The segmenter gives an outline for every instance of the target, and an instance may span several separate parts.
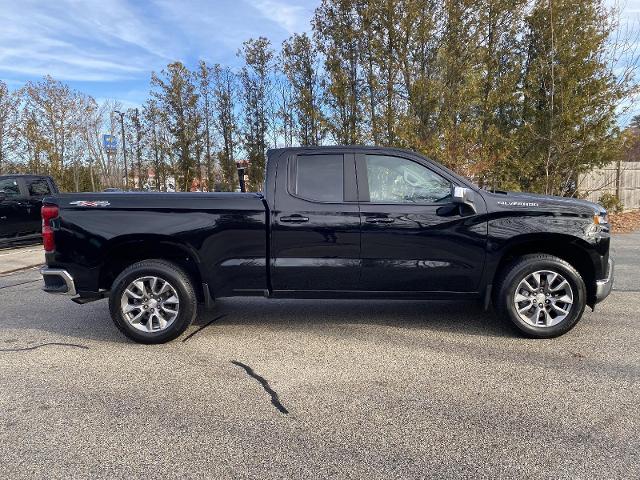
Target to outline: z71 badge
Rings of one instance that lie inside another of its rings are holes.
[[[106,201],[73,201],[75,202],[70,202],[70,205],[73,205],[81,207],[105,207],[110,205],[110,202]]]
[[[540,203],[532,202],[508,201],[498,201],[497,203],[498,205],[507,206],[513,206],[532,207],[538,207]]]

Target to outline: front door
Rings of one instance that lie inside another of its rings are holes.
[[[477,291],[485,260],[486,222],[476,223],[473,215],[462,216],[452,207],[450,195],[452,180],[428,163],[400,156],[360,154],[356,158],[362,227],[361,249],[362,255],[362,288],[369,290],[408,292],[468,292]]]
[[[275,196],[275,207],[271,214],[272,236],[271,281],[274,291],[286,292],[303,291],[337,291],[359,289],[360,257],[360,217],[356,192],[354,154],[339,153],[295,154],[279,160]]]

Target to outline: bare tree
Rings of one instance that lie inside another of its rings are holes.
[[[7,84],[0,80],[0,175],[5,167],[9,160],[11,152],[15,147],[16,141],[16,129],[18,121],[19,103],[19,95],[14,92],[9,92]]]

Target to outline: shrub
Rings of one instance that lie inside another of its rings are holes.
[[[623,212],[624,206],[620,200],[617,195],[609,193],[604,193],[599,197],[598,203],[604,207],[608,212],[612,212],[616,213]]]

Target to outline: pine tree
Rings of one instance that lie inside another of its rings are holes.
[[[329,111],[327,118],[328,129],[336,143],[343,144],[357,144],[362,142],[362,75],[360,65],[359,43],[356,22],[355,0],[323,0],[314,15],[313,24],[315,40],[319,50],[324,56],[325,60],[324,64],[325,76],[324,80],[325,104]]]
[[[200,61],[197,72],[198,82],[198,90],[200,101],[200,116],[203,123],[202,128],[202,132],[205,148],[205,161],[207,176],[206,189],[210,191],[213,183],[213,172],[214,168],[212,154],[213,134],[211,125],[213,113],[212,108],[212,85],[214,72],[212,68],[208,66],[204,61]]]
[[[287,77],[292,87],[292,100],[295,112],[295,128],[300,145],[318,145],[322,138],[322,116],[320,108],[320,91],[317,52],[310,38],[305,34],[295,34],[282,44],[282,63],[283,71]]]
[[[442,33],[441,29],[442,17],[441,2],[437,0],[404,0],[402,14],[398,18],[398,29],[402,34],[397,38],[395,55],[399,64],[401,80],[401,96],[406,99],[406,114],[398,118],[399,143],[436,158],[439,150],[440,136],[437,123],[440,108],[442,104],[441,95],[442,89],[439,78],[438,57]]]
[[[272,78],[274,67],[274,52],[268,39],[262,37],[245,41],[239,54],[245,62],[240,74],[241,81],[244,119],[243,140],[249,163],[249,188],[256,190],[262,188],[266,160],[267,138],[267,132],[272,120],[269,116],[269,105],[272,93]]]
[[[238,97],[238,91],[237,78],[229,68],[215,65],[213,79],[213,101],[214,123],[216,129],[222,140],[222,146],[218,155],[222,177],[222,187],[227,191],[233,191],[237,183],[237,174],[235,160],[235,153],[237,146],[238,125],[236,114],[236,105]]]
[[[476,121],[478,129],[477,147],[472,173],[482,185],[494,186],[499,185],[503,188],[513,188],[517,186],[504,171],[517,169],[518,150],[514,132],[518,129],[521,112],[518,96],[524,60],[524,51],[520,32],[524,30],[525,0],[484,0],[485,7],[481,9],[478,21],[479,34],[478,59],[482,68]]]
[[[537,0],[527,19],[527,58],[524,71],[522,127],[519,132],[521,161],[516,180],[522,188],[552,194],[570,193],[572,183],[578,174],[612,161],[620,150],[620,137],[618,133],[616,108],[629,91],[628,80],[616,78],[612,71],[607,44],[614,27],[602,0]]]
[[[176,182],[180,181],[181,188],[186,191],[190,189],[193,179],[197,176],[196,153],[196,145],[198,133],[198,124],[199,118],[197,110],[198,98],[193,75],[182,63],[176,62],[169,65],[158,74],[153,73],[151,84],[156,89],[152,91],[152,97],[156,99],[163,114],[163,119],[171,136],[171,147],[177,158],[177,166],[180,179],[176,178]]]

